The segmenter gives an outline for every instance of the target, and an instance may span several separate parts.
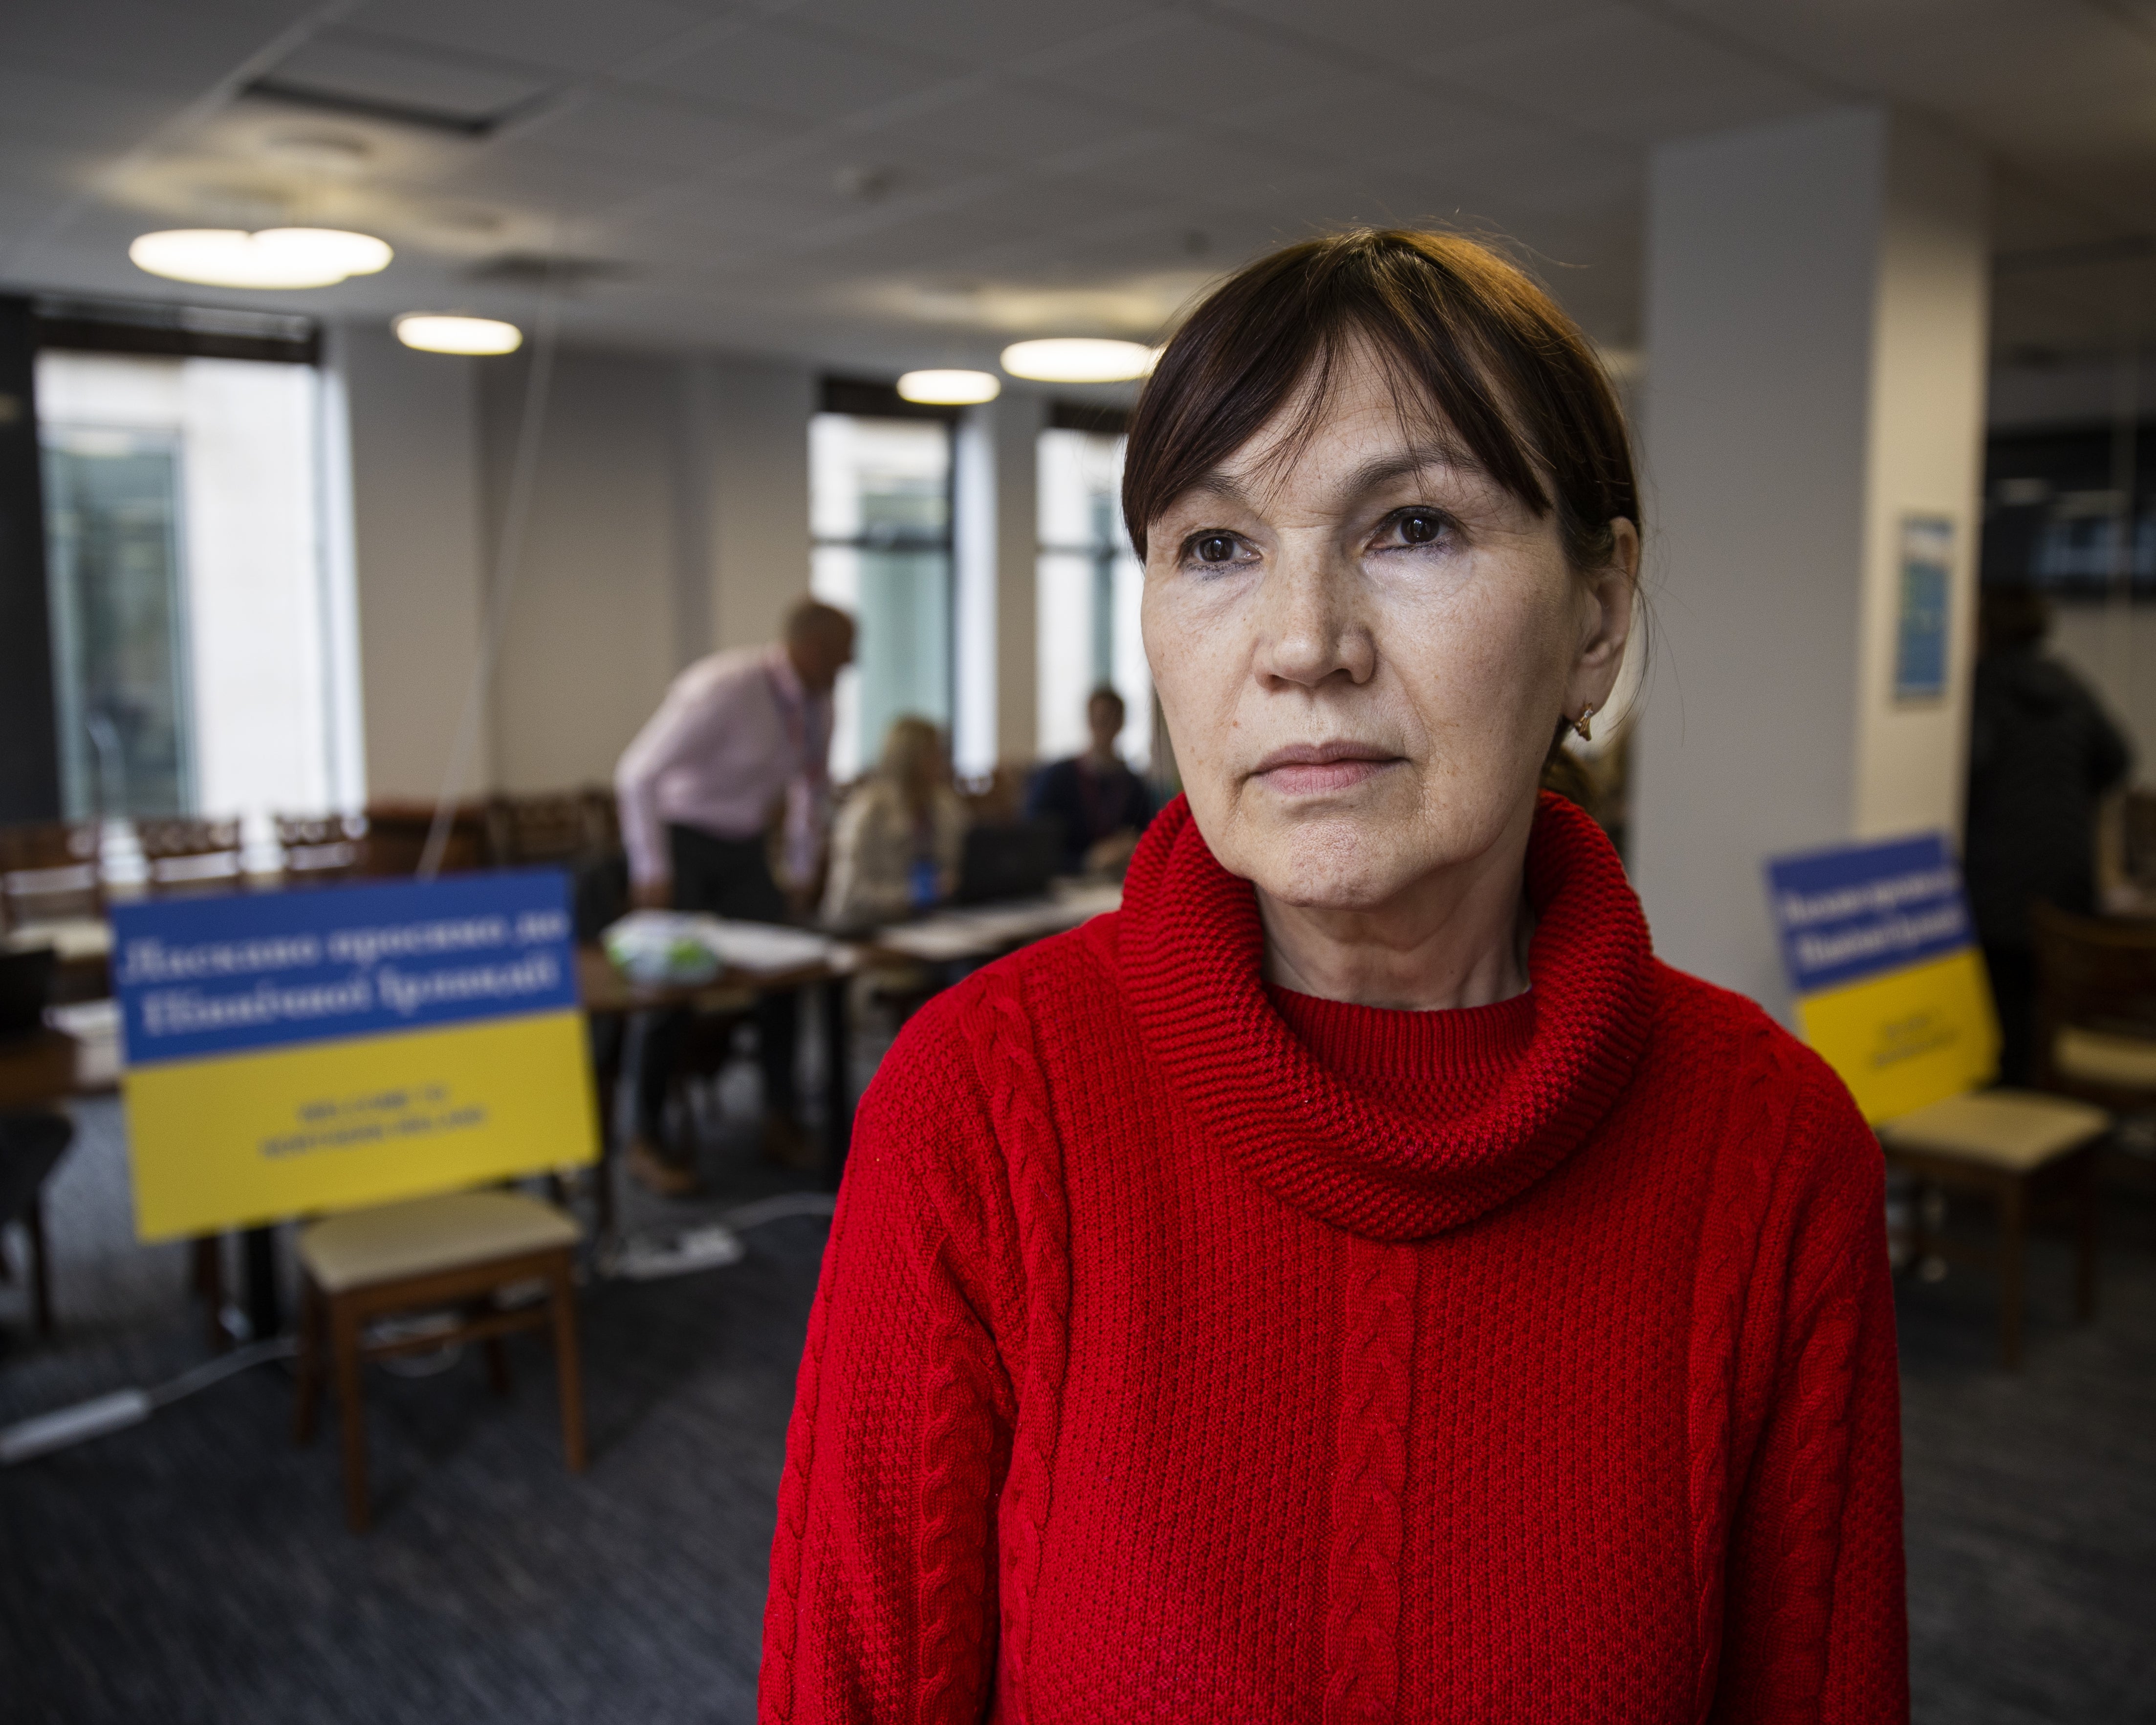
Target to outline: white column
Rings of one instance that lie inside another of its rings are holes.
[[[1787,1001],[1760,875],[1766,857],[1854,839],[1941,829],[1958,838],[1965,763],[1987,321],[1987,170],[1974,153],[1903,116],[1866,108],[1663,146],[1652,160],[1648,233],[1645,445],[1651,665],[1637,747],[1631,860],[1660,952],[1667,961],[1780,1009]],[[1951,521],[1945,688],[1936,697],[1897,698],[1904,522],[1912,516]]]
[[[960,776],[974,777],[992,770],[997,757],[997,664],[998,507],[997,425],[1003,403],[991,403],[968,409],[957,429],[953,492],[957,516],[952,525],[953,568],[953,707],[951,740],[953,767]]]
[[[1007,390],[995,405],[996,531],[996,757],[1003,762],[1029,765],[1037,754],[1037,605],[1039,441],[1047,422],[1047,400],[1043,397]]]

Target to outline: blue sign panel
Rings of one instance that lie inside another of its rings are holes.
[[[442,880],[157,901],[115,907],[113,968],[130,1067],[577,1008],[568,881],[559,870],[534,870],[449,876]]]
[[[1768,886],[1789,973],[1799,993],[1807,993],[1949,953],[1974,944],[1974,933],[1958,870],[1940,834],[1772,860],[1767,865]]]

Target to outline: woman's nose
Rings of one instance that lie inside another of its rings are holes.
[[[1339,567],[1336,557],[1314,548],[1300,555],[1289,550],[1265,572],[1258,598],[1258,648],[1255,669],[1261,678],[1313,688],[1337,675],[1360,685],[1375,670],[1374,640],[1357,603],[1357,571]]]

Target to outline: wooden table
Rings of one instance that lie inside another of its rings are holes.
[[[20,1111],[53,1107],[68,1098],[76,1089],[79,1045],[74,1038],[49,1027],[24,1039],[0,1043],[0,1111]]]
[[[78,1048],[75,1039],[55,1029],[45,1029],[20,1040],[0,1043],[0,1113],[43,1111],[63,1102],[75,1090]],[[33,1189],[24,1220],[29,1234],[31,1291],[34,1326],[40,1335],[49,1335],[53,1324],[50,1276],[41,1194]]]
[[[774,972],[723,971],[706,983],[692,986],[644,984],[630,980],[593,944],[577,949],[578,978],[583,1009],[590,1019],[625,1019],[635,1013],[679,1009],[713,1012],[746,1010],[765,995],[819,990],[824,1043],[824,1175],[834,1190],[840,1179],[850,1142],[853,1108],[849,1069],[850,1032],[848,983],[857,966],[852,949],[840,947],[828,959]],[[598,1064],[600,1156],[595,1173],[598,1230],[603,1238],[611,1235],[614,1224],[612,1155],[615,1099],[621,1073],[619,1050]]]
[[[1121,886],[1110,883],[1078,886],[1057,896],[948,909],[880,930],[867,942],[861,957],[867,963],[973,963],[989,959],[1074,927],[1121,906]]]

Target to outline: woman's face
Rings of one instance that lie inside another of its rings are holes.
[[[1335,368],[1335,388],[1300,451],[1285,463],[1268,460],[1302,406],[1296,402],[1149,526],[1142,617],[1147,650],[1195,820],[1220,864],[1286,904],[1373,911],[1440,870],[1485,858],[1530,822],[1539,771],[1559,718],[1607,701],[1629,628],[1638,542],[1630,523],[1619,523],[1618,566],[1589,581],[1567,567],[1553,514],[1540,516],[1399,408],[1374,357],[1351,351]]]

